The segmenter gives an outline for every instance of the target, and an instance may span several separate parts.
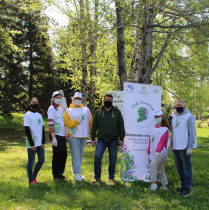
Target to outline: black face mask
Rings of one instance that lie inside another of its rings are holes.
[[[112,105],[112,101],[104,101],[104,105],[106,108],[110,108]]]
[[[37,110],[39,106],[39,104],[35,103],[37,104],[32,104],[30,105],[32,110]]]
[[[177,114],[178,113],[182,113],[184,110],[184,108],[182,107],[176,107]]]

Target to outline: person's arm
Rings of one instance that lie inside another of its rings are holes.
[[[28,140],[31,147],[34,146],[35,146],[34,143],[34,141],[33,141],[31,133],[30,128],[29,126],[24,126],[25,128],[25,132]]]
[[[147,150],[147,154],[150,154],[150,150],[151,140],[149,137],[149,145]]]
[[[91,135],[92,128],[93,118],[91,112],[89,111],[90,112],[90,116],[89,127],[89,134]]]
[[[188,134],[188,147],[186,148],[191,149],[192,149],[196,141],[196,124],[195,119],[193,115],[191,115],[188,120],[187,122]]]
[[[64,126],[68,128],[73,128],[77,126],[79,124],[77,120],[71,120],[69,116],[67,109],[64,115]]]
[[[43,124],[42,137],[42,144],[45,144],[45,131],[44,126]]]
[[[118,127],[119,129],[119,140],[122,141],[124,140],[125,134],[125,130],[123,117],[119,109]]]
[[[168,134],[168,129],[162,136],[159,142],[157,147],[156,152],[160,153],[162,151],[163,147],[167,148],[167,144]]]
[[[95,112],[95,114],[93,118],[92,129],[91,133],[92,145],[94,148],[96,145],[96,141],[95,141],[97,129],[98,129],[97,114],[97,112]]]

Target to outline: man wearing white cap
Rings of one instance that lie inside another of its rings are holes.
[[[92,122],[93,120],[92,115],[88,107],[83,106],[82,101],[82,95],[80,92],[76,92],[73,98],[69,108],[66,111],[64,115],[64,124],[68,129],[68,139],[71,150],[72,163],[72,167],[74,175],[76,181],[80,181],[84,178],[81,174],[81,166],[83,158],[85,145],[86,145],[87,138],[91,132],[92,126]]]

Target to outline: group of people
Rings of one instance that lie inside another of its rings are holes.
[[[88,107],[82,105],[82,93],[76,92],[69,107],[63,111],[60,105],[63,99],[63,92],[59,91],[55,91],[52,95],[51,104],[47,111],[48,117],[49,133],[53,148],[52,169],[53,178],[63,180],[67,156],[66,140],[68,140],[71,151],[72,163],[72,170],[76,181],[82,181],[84,178],[81,173],[81,167],[84,151],[88,136],[91,135],[92,142],[92,146],[96,148],[94,162],[94,178],[92,183],[99,182],[101,177],[101,164],[103,155],[107,147],[109,152],[109,164],[108,175],[110,182],[115,182],[115,171],[118,146],[122,146],[125,135],[124,121],[121,113],[119,109],[113,105],[113,96],[109,94],[104,95],[104,105],[96,111],[93,118]],[[176,112],[172,120],[172,139],[171,143],[174,156],[175,164],[181,180],[181,188],[179,190],[182,195],[188,196],[191,190],[192,184],[192,149],[197,146],[195,120],[186,107],[183,100],[176,101]],[[31,97],[29,104],[29,109],[24,116],[24,124],[26,135],[26,145],[28,153],[27,173],[28,173],[29,184],[37,184],[37,175],[45,160],[44,148],[45,140],[44,123],[41,114],[37,112],[39,104],[37,97]],[[150,163],[150,170],[151,190],[155,191],[158,187],[156,183],[157,175],[159,175],[162,185],[162,189],[167,190],[168,183],[164,167],[164,162],[167,158],[170,141],[170,125],[163,116],[163,112],[160,110],[154,114],[156,124],[150,132],[149,146],[147,151]],[[33,171],[33,167],[36,153],[38,157],[38,160]]]
[[[177,189],[181,195],[187,197],[190,193],[193,181],[192,162],[192,149],[195,149],[197,146],[196,129],[196,125],[194,116],[190,113],[185,104],[183,100],[177,100],[176,105],[176,111],[171,123],[172,129],[172,135],[171,148],[173,152],[175,164],[177,170],[181,181],[181,187]],[[157,176],[158,174],[162,185],[160,189],[167,190],[167,185],[168,183],[164,167],[164,163],[167,159],[168,152],[170,141],[170,136],[169,132],[170,128],[170,124],[166,120],[163,115],[163,111],[157,111],[154,116],[156,123],[155,127],[151,130],[149,142],[149,146],[147,151],[150,162],[150,172],[151,190],[154,191],[156,190],[158,186],[156,183]]]

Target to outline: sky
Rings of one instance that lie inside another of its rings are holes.
[[[55,21],[59,23],[60,26],[65,26],[63,25],[67,26],[68,22],[68,20],[67,15],[65,15],[59,12],[57,8],[53,6],[48,6],[46,12],[46,13],[49,17],[54,19]]]

